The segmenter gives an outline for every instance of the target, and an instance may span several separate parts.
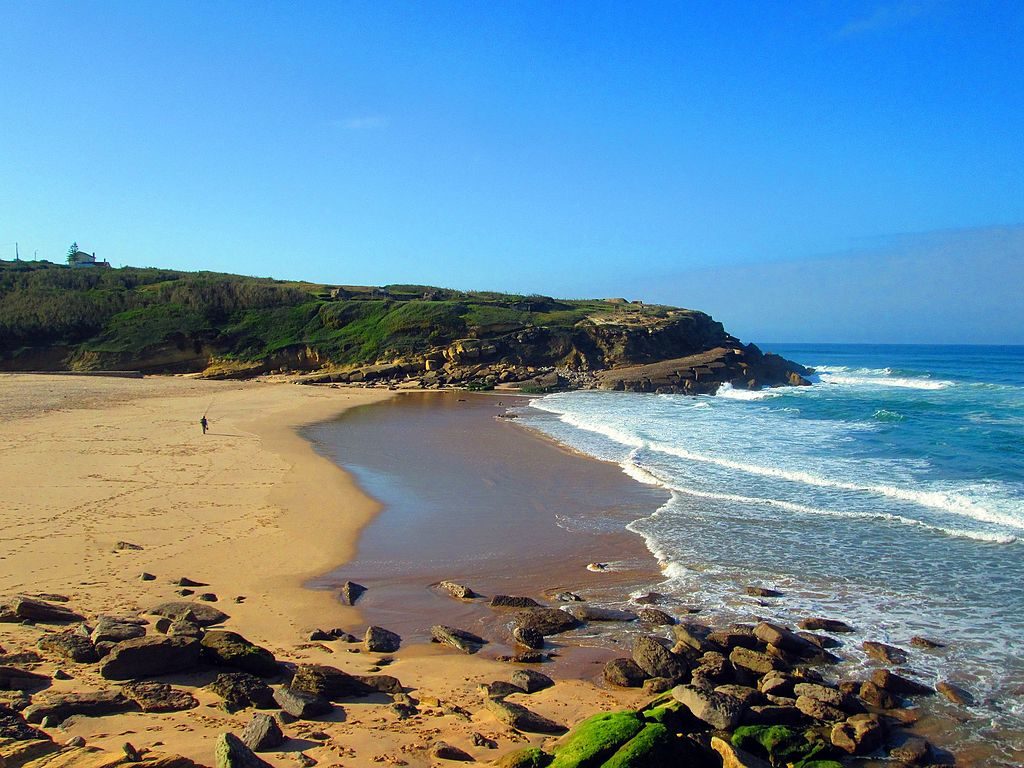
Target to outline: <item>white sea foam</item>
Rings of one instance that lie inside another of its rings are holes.
[[[770,389],[754,390],[735,389],[730,383],[725,383],[716,391],[716,396],[727,399],[746,401],[750,401],[759,400],[781,396],[782,392]]]
[[[954,385],[954,382],[945,380],[933,380],[922,378],[890,377],[882,376],[858,376],[841,374],[819,373],[819,381],[824,384],[829,384],[855,386],[875,386],[923,390],[942,390]]]

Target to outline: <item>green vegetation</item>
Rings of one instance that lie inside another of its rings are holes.
[[[795,768],[823,768],[829,763],[815,759],[828,748],[812,731],[806,734],[784,726],[743,726],[735,730],[731,738],[733,746],[766,758],[774,765],[782,766],[791,765]]]
[[[555,751],[555,758],[551,764],[551,768],[596,768],[601,765],[617,751],[619,747],[630,740],[642,730],[644,723],[637,713],[630,711],[620,711],[595,715],[583,721],[574,728],[565,743]]]

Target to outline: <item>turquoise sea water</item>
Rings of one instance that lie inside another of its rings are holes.
[[[662,486],[671,496],[665,505],[630,524],[661,562],[667,580],[655,587],[683,601],[699,601],[709,612],[748,620],[752,613],[789,621],[811,614],[842,618],[857,627],[859,635],[840,649],[850,674],[868,666],[856,639],[880,639],[908,648],[911,636],[923,635],[949,643],[940,651],[911,650],[910,670],[929,683],[947,679],[966,687],[978,698],[963,727],[965,740],[1006,739],[1008,748],[1021,749],[1024,706],[1019,690],[1024,683],[1024,596],[1024,347],[815,345],[766,344],[762,347],[816,368],[815,386],[750,392],[725,389],[713,397],[586,392],[561,393],[541,398],[520,413],[522,422],[590,455],[616,462],[637,481]],[[786,597],[763,606],[737,591],[737,584],[775,585]]]

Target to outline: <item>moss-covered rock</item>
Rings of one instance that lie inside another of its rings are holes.
[[[619,748],[638,734],[644,726],[644,722],[635,711],[620,711],[595,715],[579,723],[565,738],[562,744],[554,750],[555,756],[550,768],[596,768],[613,755]]]
[[[524,749],[509,753],[493,763],[498,768],[546,768],[551,762],[553,757],[537,747],[529,747]]]
[[[606,761],[602,764],[602,768],[655,768],[677,766],[678,762],[672,750],[675,739],[669,729],[661,723],[647,723],[639,733],[622,746]]]
[[[734,731],[731,740],[734,746],[760,756],[766,756],[773,765],[791,765],[795,768],[814,768],[814,763],[827,761],[813,760],[827,749],[827,744],[813,737],[808,739],[808,735],[785,726],[742,726]]]

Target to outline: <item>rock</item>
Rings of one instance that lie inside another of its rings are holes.
[[[84,621],[84,617],[61,605],[57,605],[37,599],[21,596],[17,596],[0,601],[0,622],[20,622],[28,620],[39,623],[67,623]]]
[[[203,636],[201,642],[201,653],[203,660],[216,666],[229,666],[262,677],[273,677],[279,674],[280,670],[275,658],[270,651],[252,643],[237,633],[226,631],[207,631]]]
[[[710,629],[703,625],[690,622],[682,622],[672,627],[673,637],[677,643],[702,653],[712,650],[719,647],[708,640]]]
[[[805,656],[813,654],[821,650],[783,626],[767,622],[759,622],[754,629],[754,636],[766,644],[800,656]]]
[[[200,643],[193,638],[158,636],[147,636],[124,641],[115,645],[101,664],[99,671],[104,678],[112,680],[126,680],[168,674],[191,669],[198,664],[200,652]]]
[[[237,737],[230,733],[223,733],[218,736],[215,744],[214,763],[216,768],[273,768],[270,764],[261,759]]]
[[[464,599],[472,599],[478,596],[473,590],[466,586],[450,581],[443,581],[438,584],[438,588],[448,593],[455,598]]]
[[[371,626],[367,628],[364,640],[365,649],[369,652],[382,653],[391,653],[399,650],[401,642],[401,638],[398,634],[383,628],[376,626]]]
[[[712,736],[710,741],[711,747],[722,759],[722,768],[771,768],[769,763],[745,751],[733,746],[727,741],[717,736]]]
[[[169,623],[166,634],[171,636],[197,639],[201,639],[203,635],[203,629],[197,624],[192,621],[185,619],[180,619]]]
[[[674,682],[666,678],[658,677],[654,678],[649,678],[643,681],[642,688],[645,694],[653,696],[669,691],[674,686]]]
[[[118,541],[113,548],[114,551],[139,551],[143,550],[143,547],[137,544],[124,541]]]
[[[896,665],[905,664],[908,659],[907,652],[902,649],[884,643],[871,641],[863,641],[862,648],[869,657],[889,664]]]
[[[728,630],[720,630],[709,633],[706,639],[711,643],[730,653],[734,648],[741,647],[749,649],[756,649],[758,644],[757,638],[753,634],[752,628],[743,627],[743,628],[736,627]]]
[[[474,758],[463,750],[442,741],[435,742],[430,750],[431,756],[436,759],[456,761],[473,762]]]
[[[501,662],[524,664],[537,664],[549,661],[551,657],[547,654],[532,650],[519,653],[511,656],[507,655],[497,655],[494,660]]]
[[[260,713],[254,713],[252,717],[241,732],[241,741],[250,749],[255,752],[268,751],[282,745],[286,739],[276,719],[266,714]]]
[[[148,611],[149,614],[166,617],[174,621],[185,619],[202,627],[223,623],[230,617],[218,609],[206,604],[186,601],[172,601],[159,604]]]
[[[745,707],[740,701],[731,697],[718,693],[701,689],[688,685],[679,685],[672,689],[672,696],[681,703],[698,719],[710,725],[715,729],[730,730],[736,727],[740,723]]]
[[[206,602],[218,602],[218,598],[216,594],[207,592],[208,593],[202,593],[197,596],[197,599]]]
[[[833,638],[826,635],[821,635],[806,631],[800,631],[795,634],[820,650],[826,650],[832,648],[838,647],[842,644]]]
[[[71,675],[63,670],[64,669],[56,668],[52,676],[54,680],[60,680],[65,681],[75,679]]]
[[[973,706],[975,702],[973,696],[967,691],[961,687],[945,681],[941,681],[936,686],[936,690],[953,703],[962,706]]]
[[[362,692],[354,695],[361,695],[365,696],[373,693],[398,694],[403,693],[403,687],[400,681],[395,677],[388,675],[376,674],[378,675],[353,675],[354,680],[362,687]]]
[[[637,612],[638,619],[642,622],[654,626],[660,626],[673,625],[677,622],[672,616],[663,611],[653,608],[644,608]]]
[[[214,681],[207,686],[212,692],[224,699],[223,706],[229,713],[250,707],[262,709],[274,708],[276,697],[272,689],[258,677],[246,672],[229,672],[218,674]]]
[[[435,625],[430,628],[433,642],[448,645],[467,654],[473,654],[479,651],[487,641],[474,634],[467,631],[443,625]]]
[[[783,669],[786,665],[780,660],[761,652],[742,647],[734,647],[730,653],[729,660],[735,667],[739,667],[761,675],[774,671]]]
[[[53,653],[69,661],[76,663],[96,663],[99,659],[95,648],[90,639],[72,630],[64,632],[44,634],[37,642],[37,647],[41,650]]]
[[[645,672],[648,677],[664,677],[675,682],[684,678],[689,671],[682,658],[671,653],[654,638],[647,636],[638,636],[634,642],[632,656],[633,661]]]
[[[551,608],[538,608],[517,613],[513,619],[514,628],[530,629],[546,636],[562,633],[580,626],[580,622],[565,611]]]
[[[901,744],[891,749],[889,753],[890,758],[905,764],[914,765],[922,765],[928,763],[931,755],[931,748],[929,742],[920,737],[910,736],[905,739]]]
[[[939,642],[922,636],[915,636],[910,639],[910,644],[912,647],[929,650],[944,648],[945,644]]]
[[[560,733],[566,730],[564,726],[535,713],[520,705],[512,703],[502,699],[486,698],[485,703],[486,708],[502,722],[518,730],[533,733]]]
[[[146,572],[142,572],[139,578],[143,581],[152,581],[156,579],[156,576],[150,573]]]
[[[352,675],[330,666],[314,664],[303,664],[298,666],[291,682],[290,687],[294,690],[312,694],[333,701],[354,697],[363,697],[377,692],[386,693],[402,692],[401,684],[396,678],[386,675],[364,676]]]
[[[813,719],[822,722],[836,722],[846,719],[846,713],[834,705],[829,704],[816,698],[810,697],[805,695],[797,697],[796,704],[797,708],[804,714]]]
[[[0,707],[0,744],[6,740],[15,741],[26,741],[47,740],[50,738],[43,732],[30,726],[23,715],[4,707]]]
[[[280,687],[273,695],[273,699],[282,710],[295,718],[308,720],[316,718],[333,710],[334,706],[331,702],[322,697],[287,687]]]
[[[875,751],[881,746],[884,735],[884,727],[875,715],[859,714],[851,717],[845,722],[837,723],[831,730],[831,741],[834,746],[852,755],[864,755]]]
[[[797,707],[788,705],[766,704],[768,705],[752,705],[743,715],[743,724],[754,725],[774,726],[779,725],[790,727],[803,725],[807,718]]]
[[[198,706],[198,701],[190,692],[174,688],[169,684],[157,682],[137,682],[122,686],[121,691],[129,699],[135,702],[143,712],[171,712],[188,710]]]
[[[521,596],[496,595],[489,602],[490,607],[507,608],[537,608],[542,607],[540,603],[529,597]]]
[[[497,749],[498,745],[496,741],[486,737],[482,734],[478,732],[473,732],[472,737],[474,746],[490,749]]]
[[[796,683],[793,688],[793,692],[797,697],[806,696],[825,703],[837,708],[842,709],[847,705],[847,697],[839,690],[823,685],[815,683]]]
[[[936,692],[931,687],[894,673],[884,669],[873,670],[871,681],[877,686],[890,693],[901,695],[928,695]]]
[[[346,581],[342,586],[339,593],[339,597],[342,602],[347,605],[354,605],[361,595],[365,592],[367,588],[357,583],[350,581]]]
[[[588,605],[572,605],[561,608],[579,621],[596,621],[600,622],[623,621],[635,621],[638,615],[630,611],[616,609],[596,607]]]
[[[504,681],[495,681],[491,683],[482,683],[478,685],[478,689],[482,696],[486,697],[501,698],[511,695],[524,693],[523,689],[512,683]]]
[[[195,595],[195,590],[188,588],[181,588],[183,589],[176,590],[176,594],[185,597]]]
[[[787,696],[792,694],[795,683],[791,676],[782,672],[769,672],[762,677],[758,684],[758,690],[766,695]]]
[[[50,682],[50,677],[10,666],[0,666],[0,690],[17,691],[32,691],[46,687]]]
[[[118,642],[144,636],[146,632],[145,625],[138,620],[130,620],[107,616],[102,616],[97,619],[95,627],[90,636],[93,643],[104,642]]]
[[[93,717],[124,712],[135,708],[135,704],[119,692],[109,691],[95,691],[83,693],[55,694],[48,696],[45,701],[34,703],[24,710],[23,715],[29,723],[42,723],[45,717],[52,723],[57,725],[73,715],[82,715]]]
[[[85,739],[81,736],[75,736],[65,741],[65,746],[72,747],[83,747],[86,743]]]
[[[535,629],[528,627],[515,627],[512,631],[513,638],[519,643],[529,648],[536,649],[540,649],[544,647],[544,635]]]
[[[847,633],[855,631],[851,626],[840,620],[817,617],[810,617],[799,621],[797,625],[802,629],[812,631],[823,631],[833,633]]]
[[[744,591],[747,595],[766,598],[774,598],[783,596],[782,592],[773,589],[757,586],[747,586]]]
[[[649,676],[631,658],[619,658],[609,661],[605,666],[603,672],[604,679],[610,684],[622,687],[640,687]]]
[[[890,693],[872,681],[865,681],[860,686],[858,695],[867,705],[883,709],[890,709],[896,706],[897,702]]]
[[[511,683],[524,691],[528,694],[531,694],[554,685],[554,680],[542,673],[532,670],[527,669],[513,671],[510,677]]]
[[[752,687],[734,684],[725,684],[714,687],[714,692],[734,698],[747,707],[754,705],[763,705],[767,703],[766,696],[756,689]]]
[[[203,587],[210,585],[207,583],[194,580],[188,577],[181,577],[171,582],[173,584],[180,587]]]

